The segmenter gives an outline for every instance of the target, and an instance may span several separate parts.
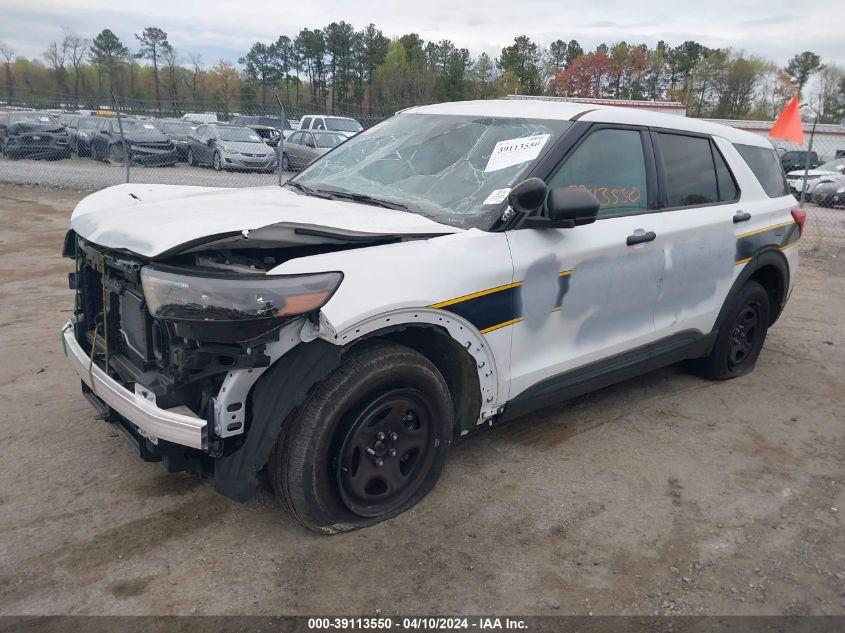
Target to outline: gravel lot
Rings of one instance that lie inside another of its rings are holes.
[[[125,166],[120,164],[110,164],[88,158],[75,157],[56,161],[22,159],[14,160],[0,156],[0,183],[10,183],[74,189],[97,189],[125,182]],[[230,187],[237,187],[270,185],[278,182],[278,173],[232,172],[218,172],[206,167],[192,167],[182,162],[172,167],[155,167],[131,166],[130,182]],[[293,173],[283,172],[283,179],[289,178]]]
[[[0,331],[3,449],[0,455],[0,614],[226,614],[413,613],[585,614],[845,614],[845,418],[845,328],[845,247],[835,242],[805,240],[800,280],[785,314],[770,334],[755,373],[737,380],[713,384],[685,374],[675,366],[457,442],[442,480],[430,496],[408,514],[366,530],[325,538],[299,527],[267,492],[242,506],[215,494],[208,482],[138,461],[120,435],[94,416],[61,352],[57,331],[70,314],[71,296],[65,285],[70,263],[59,258],[60,242],[79,192],[0,185]]]

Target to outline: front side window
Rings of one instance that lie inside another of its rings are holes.
[[[645,162],[640,134],[637,130],[600,129],[587,137],[554,175],[549,184],[550,188],[568,187],[585,189],[593,193],[600,203],[599,217],[608,217],[641,213],[647,210],[647,188]]]
[[[539,159],[571,125],[570,121],[491,117],[487,115],[451,115],[407,112],[401,113],[354,136],[314,163],[292,181],[314,190],[344,191],[403,205],[410,211],[453,226],[487,228],[498,218],[509,188],[517,184]]]
[[[719,202],[719,194],[715,167],[709,139],[676,134],[658,133],[658,137],[663,158],[667,204],[670,208],[701,205]]]

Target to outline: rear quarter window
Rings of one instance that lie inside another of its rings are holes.
[[[741,144],[733,144],[747,164],[768,196],[774,198],[789,195],[789,191],[784,172],[779,157],[774,149]]]

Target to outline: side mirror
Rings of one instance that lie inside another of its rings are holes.
[[[601,204],[592,193],[585,189],[579,188],[563,187],[552,189],[548,194],[546,207],[547,207],[548,216],[532,216],[525,219],[523,224],[531,228],[571,228],[595,222]]]
[[[513,188],[508,195],[508,201],[512,209],[517,212],[530,215],[537,211],[543,204],[547,195],[548,190],[546,184],[540,179],[535,177],[524,180]]]

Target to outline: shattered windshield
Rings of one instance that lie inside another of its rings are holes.
[[[314,163],[293,180],[297,183],[314,191],[344,191],[404,205],[411,211],[452,226],[488,228],[509,190],[570,125],[569,121],[403,113],[360,133]]]

